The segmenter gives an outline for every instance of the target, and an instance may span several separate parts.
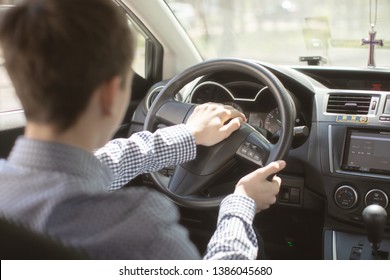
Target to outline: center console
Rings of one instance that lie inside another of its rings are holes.
[[[390,245],[390,240],[386,239],[381,242],[378,255],[376,257],[373,253],[371,245],[367,238],[367,236],[363,234],[358,234],[339,231],[328,229],[324,231],[324,259],[331,260],[369,260],[380,259],[385,260],[389,259]]]
[[[328,200],[327,207],[329,218],[328,226],[324,233],[324,257],[332,259],[371,259],[380,258],[389,259],[390,241],[389,235],[390,221],[388,217],[384,223],[385,239],[381,242],[380,255],[373,257],[371,244],[368,240],[363,219],[363,212],[366,207],[373,204],[379,205],[388,212],[390,189],[390,132],[387,128],[352,127],[347,125],[329,124],[324,127],[328,136],[328,149],[322,150],[324,182],[325,190]],[[352,227],[346,227],[338,225],[337,221],[342,221],[341,225],[348,224]],[[355,232],[348,232],[353,227]]]
[[[329,124],[322,128],[328,136],[328,141],[327,146],[322,149],[322,159],[325,190],[328,200],[328,211],[330,216],[344,221],[349,223],[362,224],[362,213],[364,208],[371,204],[378,204],[387,209],[389,204],[390,188],[390,130],[382,128],[355,127],[333,124]]]
[[[329,259],[366,259],[381,258],[388,259],[390,250],[390,215],[389,211],[390,179],[390,112],[386,111],[386,103],[390,103],[387,97],[387,93],[381,94],[375,93],[376,100],[375,104],[369,104],[371,110],[365,116],[344,114],[323,114],[319,127],[321,138],[320,148],[322,175],[322,181],[327,201],[327,219],[324,231],[324,258]],[[374,257],[372,253],[372,247],[367,237],[366,226],[363,220],[363,212],[366,207],[373,204],[378,205],[388,214],[384,219],[383,239],[379,248],[380,254]]]

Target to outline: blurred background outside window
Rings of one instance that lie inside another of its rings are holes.
[[[376,0],[248,0],[166,0],[166,1],[205,59],[220,57],[237,57],[253,59],[271,63],[289,65],[304,65],[298,58],[302,56],[323,56],[328,62],[324,65],[335,66],[354,66],[363,67],[367,66],[368,54],[368,45],[361,46],[361,39],[368,38],[370,27],[369,15],[371,2],[371,22],[375,20],[375,6]],[[390,67],[390,0],[377,0],[376,39],[384,39],[384,46],[375,48],[377,67]]]

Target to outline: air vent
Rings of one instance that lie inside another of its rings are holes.
[[[163,88],[163,86],[159,86],[152,90],[152,92],[150,92],[147,98],[147,102],[146,104],[147,110],[149,110],[153,103],[159,93]]]
[[[333,94],[328,96],[329,98],[326,111],[329,113],[348,114],[356,114],[367,115],[369,111],[372,96],[360,95],[351,95]]]

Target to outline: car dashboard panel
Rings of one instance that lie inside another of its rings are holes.
[[[365,236],[365,229],[361,214],[367,205],[380,204],[388,213],[385,234],[386,240],[390,239],[390,216],[389,211],[390,183],[390,90],[389,86],[390,74],[389,69],[360,69],[316,67],[292,67],[271,65],[258,62],[274,74],[280,80],[291,96],[297,112],[295,123],[295,127],[305,127],[307,133],[295,136],[286,160],[287,166],[280,175],[282,182],[276,205],[256,219],[255,226],[260,229],[268,244],[284,243],[287,239],[307,250],[308,254],[304,254],[301,258],[318,258],[332,255],[329,248],[323,248],[323,256],[310,253],[309,247],[318,245],[318,238],[326,243],[322,238],[327,231],[333,232],[335,236],[341,236],[343,232],[348,232],[353,236]],[[258,80],[241,73],[224,71],[201,77],[177,94],[176,100],[196,104],[214,102],[229,105],[244,113],[252,126],[264,132],[270,140],[277,135],[281,125],[277,104],[270,90]],[[165,84],[158,84],[149,92],[142,110],[134,115],[133,122],[138,122],[142,125],[147,109]],[[227,180],[231,179],[229,175],[220,179],[220,185],[225,186]],[[280,258],[289,258],[287,247]],[[278,213],[278,223],[273,222],[275,213]],[[308,230],[297,229],[300,225]],[[274,234],[281,231],[280,235]]]
[[[318,89],[317,105],[319,109],[318,118],[321,164],[324,188],[328,202],[328,211],[330,216],[349,223],[362,224],[362,219],[361,215],[364,207],[372,203],[377,203],[387,207],[390,190],[389,182],[390,178],[390,131],[389,126],[390,116],[386,106],[390,90],[367,90],[367,85],[380,84],[384,89],[387,85],[382,82],[389,73],[381,71],[362,70],[361,72],[351,71],[340,72],[337,78],[331,77],[327,69],[325,76],[329,84],[335,85],[351,76],[355,78],[365,73],[365,79],[359,84],[353,81],[354,89]],[[375,197],[374,202],[370,197]]]
[[[326,205],[326,212],[324,224],[325,236],[332,231],[332,239],[324,238],[324,257],[332,255],[336,259],[338,254],[352,258],[356,257],[350,248],[345,248],[346,242],[360,252],[366,252],[372,250],[360,239],[367,238],[362,212],[370,205],[375,204],[382,206],[388,214],[385,224],[383,246],[388,243],[390,226],[389,212],[390,178],[389,168],[390,158],[390,117],[388,107],[388,101],[390,94],[390,89],[388,83],[390,74],[388,70],[380,69],[313,69],[305,69],[301,71],[327,86],[323,88],[316,88],[316,97],[318,136],[318,142],[321,176],[319,181],[325,193]],[[356,258],[365,258],[367,252]],[[329,255],[330,250],[334,253]]]

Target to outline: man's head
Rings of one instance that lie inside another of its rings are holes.
[[[6,68],[13,83],[17,94],[20,98],[28,121],[41,124],[51,124],[59,131],[63,131],[72,126],[87,107],[93,93],[101,84],[115,77],[122,77],[121,86],[125,87],[134,53],[133,39],[128,26],[126,18],[111,0],[27,0],[19,5],[9,10],[0,24],[0,40],[3,50]]]

